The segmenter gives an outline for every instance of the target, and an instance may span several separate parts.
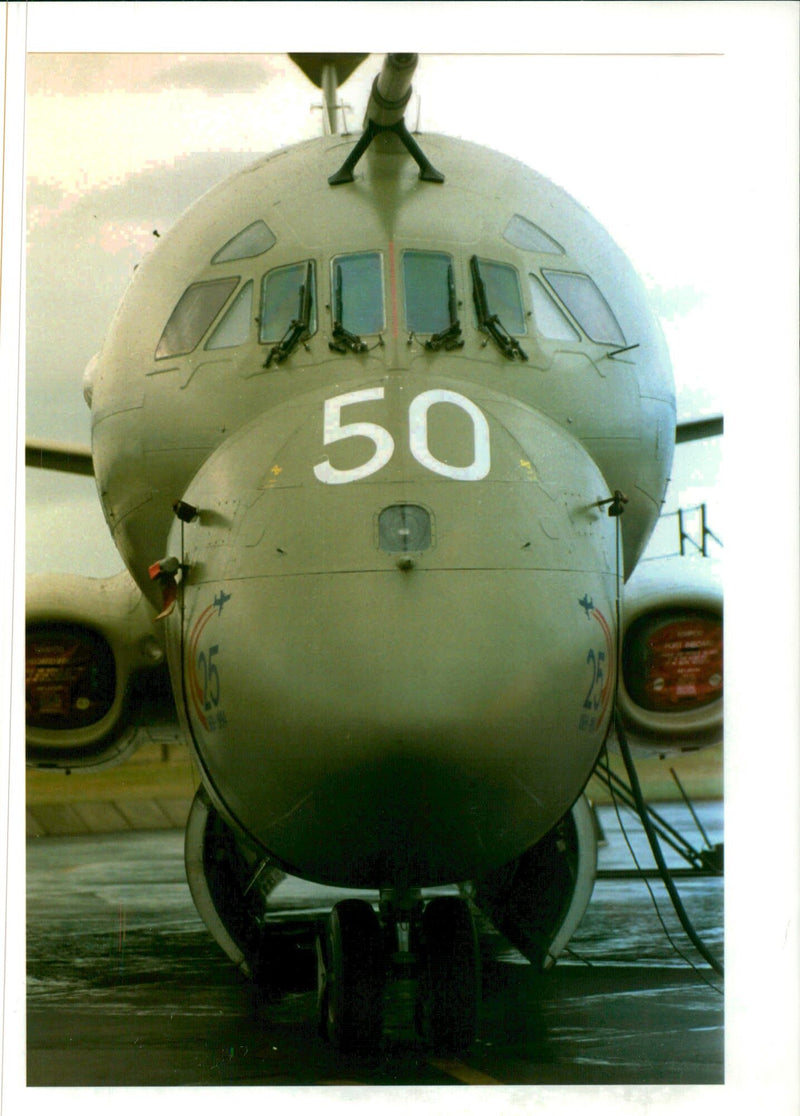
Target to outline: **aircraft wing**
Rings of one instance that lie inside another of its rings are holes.
[[[35,467],[81,475],[93,476],[93,465],[91,451],[88,447],[70,443],[63,443],[42,439],[26,439],[25,454],[25,466]]]
[[[716,415],[700,419],[679,422],[676,427],[676,444],[680,444],[712,437],[722,436],[723,432],[723,415]]]

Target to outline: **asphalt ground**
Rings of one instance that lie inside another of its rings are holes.
[[[407,987],[399,986],[389,994],[384,1040],[378,1054],[346,1057],[332,1050],[316,1033],[313,951],[277,938],[279,980],[269,993],[243,980],[212,940],[193,908],[183,872],[182,834],[177,829],[28,839],[27,861],[27,1096],[44,1086],[304,1086],[623,1085],[627,1086],[720,1084],[724,1077],[723,1004],[721,981],[696,954],[681,931],[660,883],[650,883],[661,916],[642,880],[601,879],[567,956],[548,974],[538,975],[500,936],[484,927],[482,1004],[478,1039],[469,1052],[457,1058],[425,1047],[411,1029]],[[678,881],[682,897],[699,934],[716,956],[722,958],[723,888],[721,877]],[[342,893],[288,878],[274,893],[276,925],[295,928],[320,917]],[[601,869],[630,868],[632,861],[613,808],[602,807],[599,816],[608,842],[601,850]],[[695,804],[710,842],[722,841],[722,803]],[[678,804],[658,807],[697,847],[703,842],[686,808]],[[625,814],[624,823],[642,865],[651,863],[636,820]]]

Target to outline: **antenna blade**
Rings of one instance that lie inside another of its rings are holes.
[[[335,68],[338,86],[342,86],[355,70],[370,55],[366,54],[336,53],[302,53],[294,54],[290,53],[289,57],[317,88],[323,89],[323,76],[326,66]]]

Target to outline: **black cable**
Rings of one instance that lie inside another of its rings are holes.
[[[635,767],[632,760],[622,720],[618,710],[615,710],[615,725],[619,747],[623,759],[638,812],[660,875],[681,925],[695,948],[719,976],[724,976],[724,969],[718,960],[713,956],[699,937],[689,919],[668,869],[661,850],[659,842],[650,822]]]
[[[723,996],[723,990],[719,988],[711,981],[705,975],[680,948],[672,936],[665,922],[653,890],[648,879],[644,874],[630,840],[620,813],[617,798],[617,793],[613,787],[609,786],[612,801],[620,830],[630,853],[632,859],[648,891],[656,915],[667,939],[675,952],[694,972],[698,977],[714,991]]]
[[[649,804],[647,804],[648,815],[658,823],[659,836],[664,841],[689,864],[697,867],[702,864],[702,855],[672,826]],[[599,760],[594,774],[610,791],[612,782],[617,783],[617,790],[624,804],[636,812],[634,803],[624,782],[611,768],[607,756],[605,760]]]
[[[621,667],[621,599],[620,584],[622,575],[621,560],[621,514],[618,513],[615,532],[616,590],[616,662],[613,717],[618,742],[636,807],[659,872],[681,926],[700,955],[720,977],[724,977],[724,968],[702,942],[689,919],[668,869],[656,834],[650,820],[635,767],[630,752],[618,704],[618,692]],[[622,495],[615,492],[615,498]]]
[[[564,947],[564,953],[587,967],[594,967],[593,963],[573,949],[568,947]]]

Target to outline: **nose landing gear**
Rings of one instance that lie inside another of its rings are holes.
[[[318,976],[318,1004],[320,1031],[338,1050],[369,1053],[377,1048],[383,1035],[385,1006],[394,989],[414,984],[413,1020],[417,1033],[433,1048],[454,1051],[466,1049],[476,1038],[480,981],[478,941],[472,913],[467,901],[456,896],[437,896],[424,906],[418,894],[382,893],[380,919],[366,899],[346,899],[335,905],[317,942]],[[398,1003],[408,999],[398,994]]]

